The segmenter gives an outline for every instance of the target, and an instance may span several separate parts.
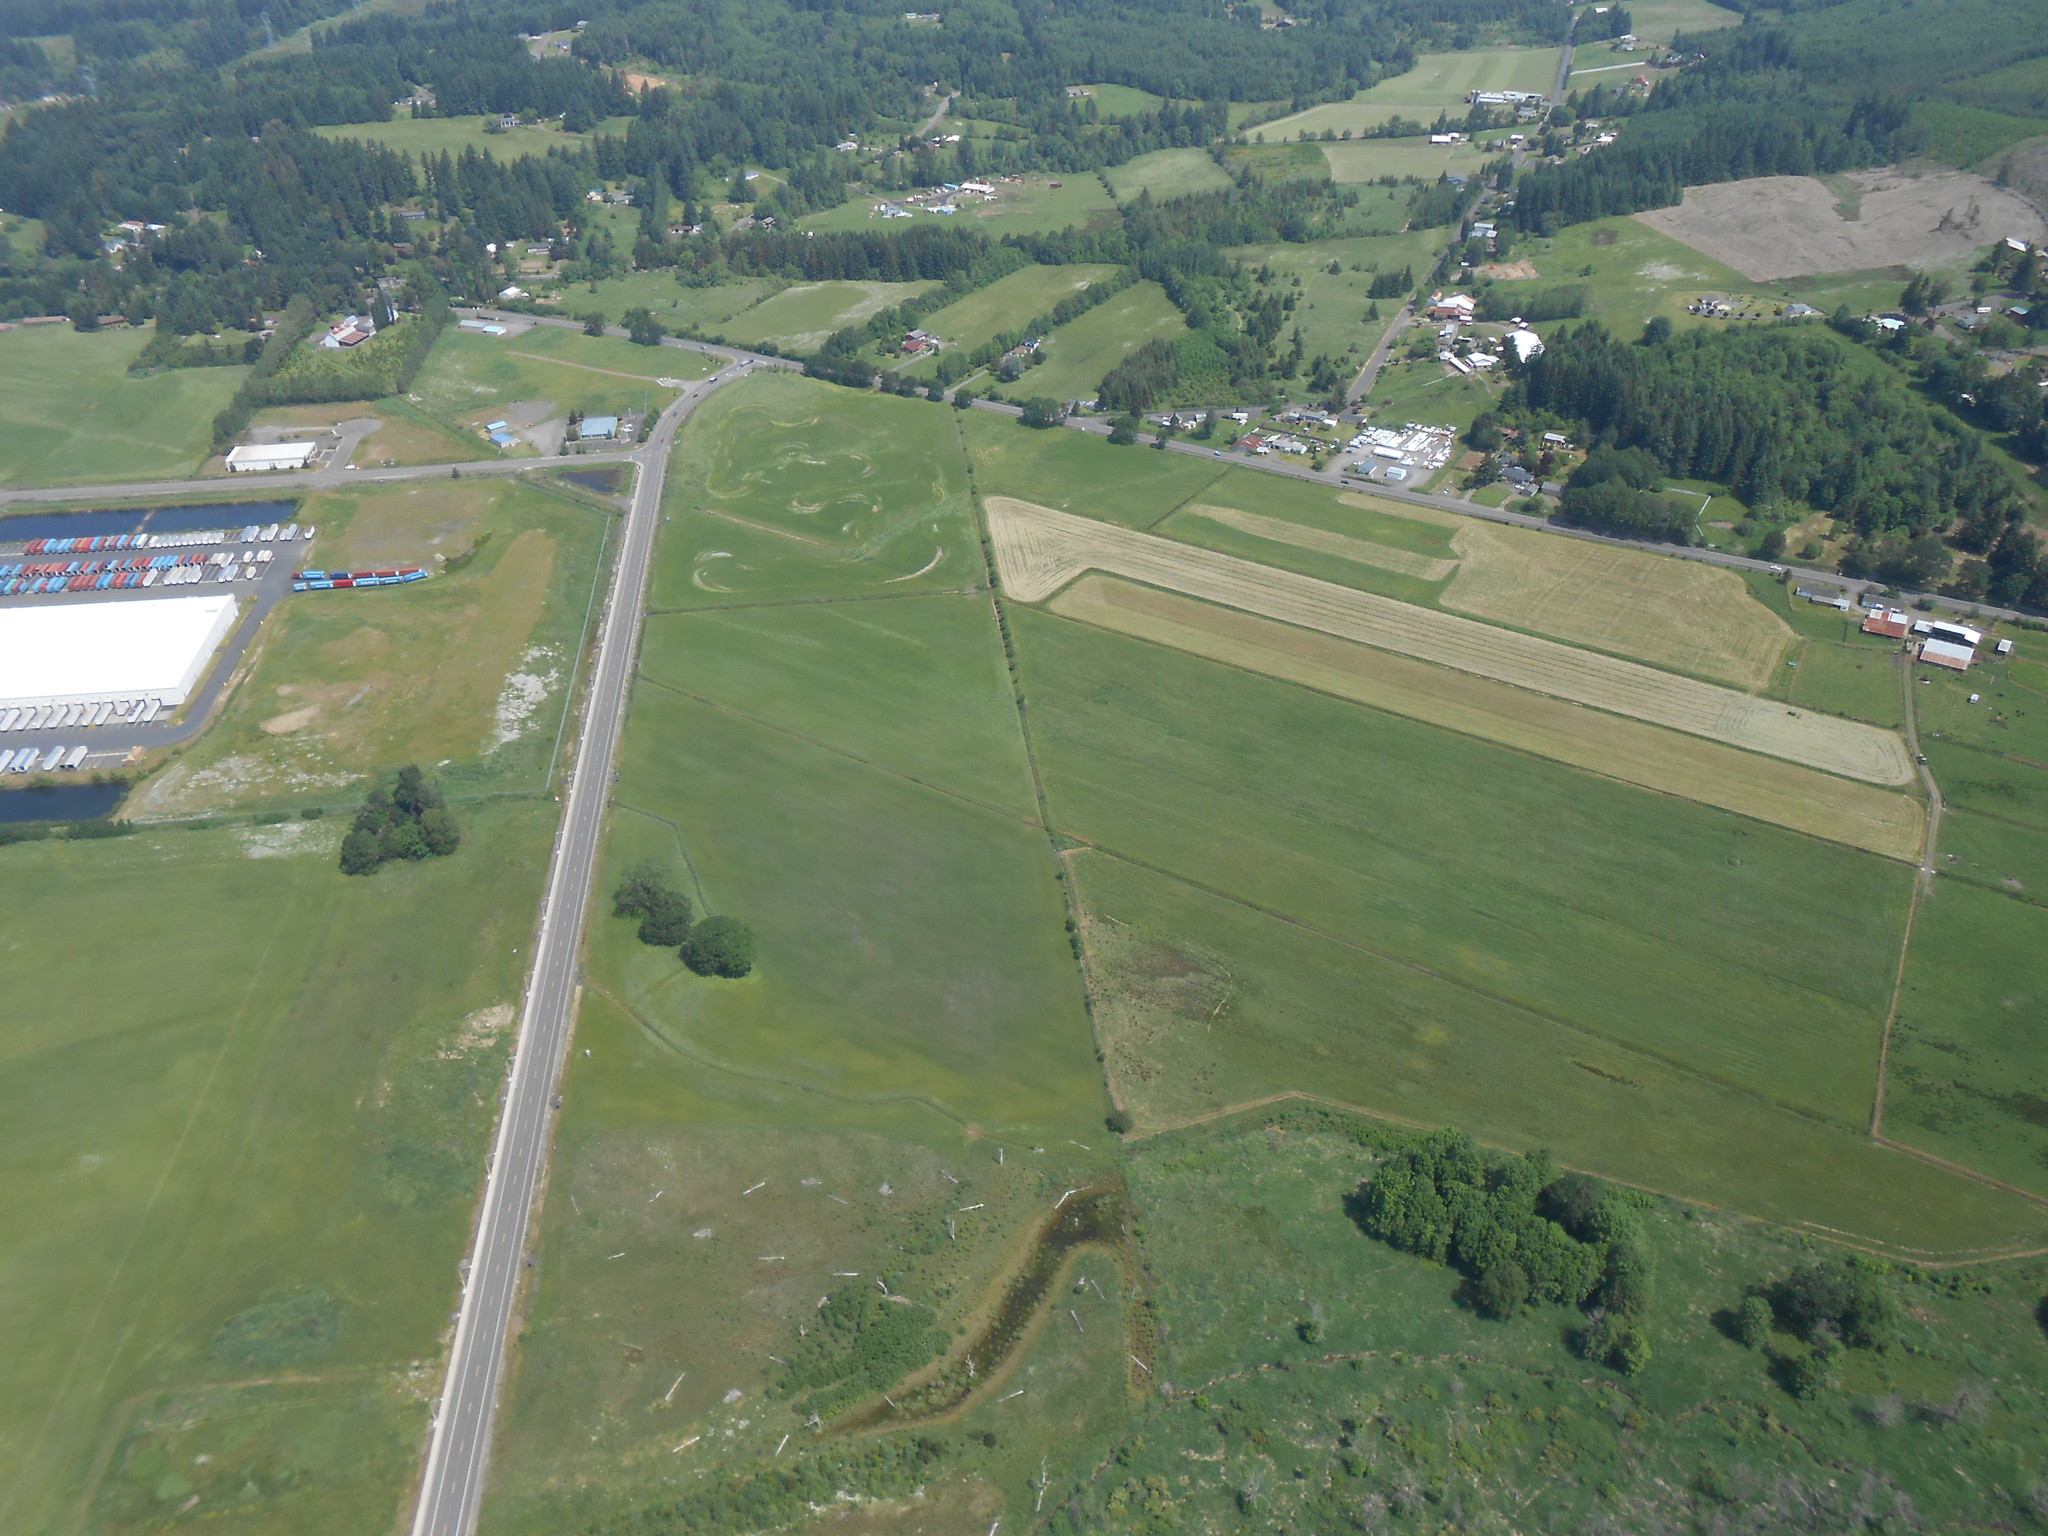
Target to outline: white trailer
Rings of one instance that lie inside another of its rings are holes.
[[[88,748],[82,744],[73,748],[62,765],[66,771],[76,771],[82,766],[87,754]]]

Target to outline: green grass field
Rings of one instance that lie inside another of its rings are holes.
[[[1669,43],[1676,32],[1700,33],[1742,25],[1742,13],[1712,3],[1708,0],[1636,0],[1627,6],[1636,37],[1650,42]],[[1590,44],[1580,58],[1590,58],[1597,54],[1601,45]]]
[[[1141,1143],[1129,1165],[1167,1345],[1157,1365],[1180,1395],[1149,1413],[1078,1498],[1077,1526],[1115,1536],[1157,1528],[1144,1507],[1148,1479],[1156,1479],[1174,1529],[1244,1529],[1243,1496],[1272,1528],[1340,1531],[1364,1510],[1385,1530],[1407,1531],[1454,1505],[1470,1530],[1697,1529],[1737,1511],[1766,1528],[1889,1522],[1899,1492],[1928,1524],[1968,1527],[2019,1503],[2039,1456],[2039,1331],[2031,1310],[2048,1277],[2038,1259],[1963,1278],[1899,1274],[1889,1283],[1909,1316],[1900,1345],[1885,1353],[1849,1351],[1836,1390],[1802,1403],[1773,1380],[1769,1355],[1737,1344],[1719,1324],[1744,1295],[1816,1259],[1808,1241],[1712,1211],[1653,1201],[1640,1214],[1659,1287],[1648,1317],[1655,1359],[1635,1378],[1578,1361],[1563,1342],[1584,1320],[1574,1309],[1543,1307],[1497,1322],[1460,1303],[1457,1274],[1361,1235],[1344,1200],[1376,1164],[1346,1123],[1284,1113]],[[2026,1386],[1983,1394],[1965,1416],[1943,1417],[1967,1384],[1989,1376]],[[1804,1346],[1780,1333],[1770,1349],[1795,1354]]]
[[[500,132],[487,131],[497,123],[496,114],[472,117],[415,119],[402,116],[388,122],[339,125],[317,128],[313,131],[329,139],[358,139],[418,157],[448,154],[459,157],[465,150],[474,150],[505,162],[524,156],[543,156],[555,149],[580,150],[588,147],[591,135],[563,133],[558,124],[513,127]],[[622,136],[627,119],[613,119],[599,125],[598,131]]]
[[[197,472],[210,450],[212,419],[227,403],[248,370],[241,367],[172,370],[141,378],[128,375],[126,368],[151,338],[149,329],[121,329],[89,335],[54,325],[16,328],[0,336],[0,485],[60,485],[188,476]]]
[[[472,434],[517,406],[546,406],[545,417],[564,417],[577,410],[594,415],[646,410],[659,413],[676,393],[654,381],[661,377],[697,378],[710,370],[710,362],[700,353],[673,348],[649,349],[612,337],[593,338],[563,328],[535,327],[518,335],[492,336],[449,329],[438,340],[414,382],[413,393],[422,409],[459,431]]]
[[[1156,524],[1180,505],[1201,496],[1227,472],[1225,466],[1179,454],[1109,445],[1103,438],[1073,432],[1032,430],[1021,426],[1013,419],[982,412],[962,412],[961,426],[969,452],[976,494],[1012,496],[1140,529]]]
[[[744,346],[765,343],[800,352],[813,351],[835,332],[929,289],[930,283],[828,282],[790,286],[709,329],[722,338]]]
[[[978,585],[986,578],[949,408],[850,391],[784,374],[769,374],[723,390],[699,410],[672,463],[667,492],[667,521],[650,601],[657,610],[745,604],[790,596],[899,596]]]
[[[716,504],[767,528],[833,526],[804,505],[819,488],[861,484],[879,505],[839,526],[934,507],[963,558],[903,598],[872,580],[841,583],[806,534],[762,541],[747,607],[651,616],[629,717],[606,868],[662,859],[703,909],[744,917],[760,934],[760,962],[746,981],[703,981],[635,937],[632,923],[599,917],[544,1230],[539,1291],[523,1342],[485,1527],[499,1533],[554,1531],[692,1490],[701,1471],[800,1465],[846,1452],[845,1442],[816,1437],[773,1387],[820,1295],[886,1283],[962,1329],[987,1313],[1017,1246],[1061,1194],[1107,1171],[1103,1091],[1064,915],[1059,864],[1038,815],[1020,721],[990,597],[962,591],[981,571],[952,412],[771,376],[725,391],[689,423],[680,445],[656,591],[697,595],[701,535],[737,530],[694,509]],[[1003,1440],[948,1453],[950,1475],[1000,1479],[971,1493],[936,1488],[921,1509],[984,1529],[1046,1452],[1072,1477],[1128,1410],[1115,1301],[1093,1308],[1087,1335],[1047,1330],[1019,1364],[1038,1396],[994,1423]],[[1084,1258],[1109,1298],[1118,1296],[1114,1266]]]
[[[1009,234],[1049,233],[1069,227],[1104,228],[1114,226],[1118,217],[1113,200],[1097,174],[1082,172],[1055,177],[1029,176],[1019,183],[999,183],[997,201],[962,203],[957,214],[950,216],[915,213],[916,221],[935,222],[947,219],[987,233],[993,239]],[[894,231],[913,226],[905,221],[885,220],[874,210],[885,198],[866,194],[836,208],[804,218],[797,227],[815,231],[868,229]]]
[[[2014,897],[2005,875],[1996,890],[1958,881],[1940,881],[1919,915],[1890,1055],[1885,1127],[1888,1135],[2041,1194],[2048,1194],[2048,1058],[2038,1025],[2045,999],[2038,956],[2048,935],[2048,908]],[[2038,879],[2039,837],[2022,835],[2031,858],[2027,873]]]
[[[191,1520],[225,1533],[354,1533],[392,1528],[412,1486],[508,1035],[555,808],[545,799],[463,810],[464,845],[455,856],[351,880],[335,870],[338,822],[145,831],[111,841],[26,843],[0,849],[7,926],[4,1119],[1,1272],[10,1318],[0,1357],[11,1390],[0,1416],[0,1524],[11,1530],[140,1533]],[[51,957],[78,954],[80,933],[119,935],[92,948],[89,978]]]
[[[561,311],[578,316],[594,311],[604,314],[608,322],[617,324],[626,309],[645,306],[673,329],[692,327],[711,333],[766,296],[771,286],[767,280],[753,279],[701,288],[687,288],[677,283],[671,273],[648,271],[600,281],[594,294],[587,283],[559,289]]]
[[[1042,396],[1059,400],[1093,398],[1104,376],[1139,346],[1154,339],[1171,339],[1187,329],[1181,314],[1158,284],[1145,282],[1134,284],[1054,332],[1045,341],[1042,363],[1005,392],[1020,399]]]
[[[1412,362],[1391,362],[1378,374],[1365,400],[1375,423],[1403,424],[1411,421],[1448,427],[1462,432],[1482,413],[1491,409],[1499,394],[1481,375],[1457,375],[1446,369],[1431,355]]]
[[[1149,192],[1154,201],[1164,201],[1197,193],[1227,189],[1234,183],[1204,149],[1187,148],[1161,150],[1140,156],[1104,172],[1119,202],[1135,200],[1143,192]]]
[[[1090,97],[1094,99],[1103,117],[1137,116],[1159,109],[1167,99],[1135,87],[1117,84],[1092,84],[1084,87]]]
[[[1228,254],[1252,266],[1269,265],[1282,282],[1301,277],[1300,303],[1289,323],[1300,326],[1309,357],[1324,353],[1340,359],[1356,348],[1352,370],[1361,365],[1401,307],[1402,299],[1370,300],[1369,289],[1375,273],[1410,268],[1418,282],[1425,278],[1452,231],[1439,229],[1356,238],[1232,248]],[[1375,303],[1381,318],[1367,318]],[[1336,274],[1327,270],[1333,261],[1341,268]]]
[[[1113,274],[1116,269],[1105,264],[1081,264],[1058,266],[1029,265],[923,318],[922,328],[945,339],[955,350],[970,351],[1004,332],[1020,328],[1039,315],[1049,313],[1058,303]]]
[[[1460,121],[1466,114],[1468,93],[1477,90],[1511,90],[1548,93],[1555,83],[1560,51],[1554,48],[1495,47],[1419,56],[1414,69],[1381,82],[1346,101],[1321,105],[1261,125],[1254,132],[1263,133],[1268,142],[1320,136],[1325,131],[1361,133],[1398,115],[1429,125],[1443,112]]]
[[[1788,700],[1803,706],[1892,728],[1903,724],[1904,704],[1899,668],[1891,648],[1812,641],[1787,657],[1794,665],[1783,669],[1789,676]]]
[[[451,794],[543,792],[553,770],[569,687],[596,592],[597,561],[607,532],[603,513],[516,481],[469,479],[309,497],[301,515],[321,529],[315,557],[330,568],[436,563],[477,550],[460,569],[359,602],[344,593],[300,593],[273,615],[255,666],[209,731],[178,753],[130,802],[129,814],[147,817],[201,815],[234,806],[348,805],[363,774],[413,761],[441,764],[439,778]]]
[[[1329,178],[1341,184],[1365,183],[1388,175],[1434,181],[1444,174],[1476,175],[1490,155],[1474,144],[1432,145],[1422,138],[1403,138],[1316,144],[1304,147],[1317,151],[1327,163]]]

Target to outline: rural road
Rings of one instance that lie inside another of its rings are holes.
[[[621,736],[670,447],[683,420],[721,383],[753,372],[744,365],[711,381],[693,382],[663,414],[646,444],[634,456],[641,468],[598,635],[580,734],[564,789],[566,803],[553,851],[510,1076],[491,1160],[443,1391],[436,1412],[412,1536],[469,1536],[477,1524],[513,1309],[519,1295],[526,1235],[551,1139],[553,1097],[572,1029],[582,926],[606,813],[617,745]]]
[[[1389,358],[1394,343],[1415,317],[1415,299],[1411,297],[1388,326],[1345,395],[1346,406],[1354,405],[1365,397]]]

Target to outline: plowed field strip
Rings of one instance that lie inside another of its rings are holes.
[[[1442,581],[1458,569],[1459,561],[1426,556],[1333,532],[1232,508],[1196,503],[1184,508],[1185,512],[1251,535],[1432,582]]]
[[[1084,570],[1092,568],[1512,685],[1874,783],[1896,785],[1911,782],[1912,768],[1899,737],[1876,728],[1804,711],[1590,652],[1000,496],[985,500],[998,569],[1005,591],[1018,601],[1039,602]]]
[[[1101,576],[1087,576],[1051,602],[1058,614],[1272,676],[1627,782],[1909,862],[1918,855],[1924,826],[1923,808],[1912,798],[1664,730],[1310,631]]]

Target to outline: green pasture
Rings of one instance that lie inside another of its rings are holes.
[[[1618,336],[1634,338],[1651,317],[1662,316],[1680,325],[1731,323],[1701,320],[1686,313],[1686,306],[1708,293],[1770,301],[1771,309],[1784,301],[1727,267],[1632,218],[1619,217],[1570,226],[1551,239],[1516,237],[1509,260],[1532,262],[1540,276],[1528,288],[1583,284],[1591,289],[1592,301],[1586,317],[1598,320]],[[1510,291],[1524,283],[1506,283],[1501,288]]]
[[[1319,105],[1259,126],[1254,133],[1263,133],[1269,142],[1308,136],[1316,139],[1326,130],[1357,135],[1398,115],[1428,125],[1444,112],[1461,122],[1469,109],[1467,95],[1474,90],[1510,90],[1549,93],[1555,82],[1560,55],[1558,48],[1505,46],[1419,56],[1412,70],[1380,82],[1346,101]]]
[[[1034,749],[1056,826],[1114,856],[1303,923],[1341,943],[1422,967],[1478,1010],[1517,1008],[1780,1106],[1853,1127],[1867,1119],[1877,1040],[1906,904],[1906,871],[1697,806],[1685,805],[1200,660],[1025,612],[1015,620]],[[1243,766],[1259,758],[1287,763],[1287,794],[1273,797]]]
[[[767,343],[798,352],[813,351],[835,332],[929,289],[934,284],[842,281],[793,285],[783,289],[715,327],[722,338],[744,346]]]
[[[85,484],[131,479],[183,477],[197,473],[210,449],[213,417],[226,405],[248,370],[238,367],[179,369],[136,378],[125,371],[153,335],[147,327],[80,334],[67,325],[16,327],[0,336],[0,485]]]
[[[2039,958],[2048,935],[2048,909],[2008,892],[1944,879],[1923,904],[1917,920],[1888,1062],[1885,1134],[2041,1194],[2048,1194],[2048,1043],[2042,1039],[2040,1020],[2048,999]],[[2038,875],[2040,837],[2028,836],[2029,875]]]
[[[322,138],[362,140],[417,157],[448,155],[459,157],[465,150],[474,150],[505,162],[525,156],[544,156],[552,149],[587,149],[592,135],[564,133],[557,122],[494,131],[498,114],[471,117],[414,119],[404,115],[387,122],[334,125],[314,129]],[[622,136],[628,119],[620,118],[599,123],[597,131]]]
[[[923,318],[922,328],[941,337],[954,349],[969,352],[1000,334],[1021,328],[1034,318],[1047,313],[1065,299],[1114,274],[1117,269],[1107,264],[1081,264],[1058,266],[1031,265],[1018,270]]]
[[[155,1532],[184,1517],[225,1533],[352,1533],[393,1527],[415,1476],[505,1052],[556,807],[546,800],[462,808],[459,853],[350,880],[335,869],[339,821],[145,830],[120,839],[5,846],[6,1011],[0,1282],[10,1300],[0,1365],[12,1387],[0,1412],[0,1524],[13,1531]],[[51,957],[77,953],[79,933],[119,935],[93,948],[89,978]]]
[[[1146,1480],[1157,1478],[1176,1529],[1238,1529],[1240,1495],[1253,1488],[1261,1518],[1294,1530],[1342,1529],[1357,1508],[1376,1512],[1400,1499],[1459,1509],[1471,1529],[1598,1530],[1622,1510],[1635,1529],[1703,1527],[1741,1503],[1775,1527],[1860,1520],[1881,1528],[1909,1506],[1918,1520],[1967,1526],[2020,1503],[2040,1454],[2039,1332],[2031,1309],[2048,1276],[2038,1259],[1946,1276],[1899,1270],[1888,1283],[1907,1314],[1899,1347],[1844,1355],[1837,1389],[1805,1403],[1774,1380],[1771,1354],[1804,1349],[1791,1335],[1776,1334],[1767,1352],[1742,1347],[1723,1328],[1743,1296],[1833,1253],[1804,1237],[1705,1209],[1654,1199],[1638,1214],[1658,1285],[1646,1320],[1654,1358],[1633,1378],[1579,1361],[1565,1342],[1586,1320],[1576,1310],[1544,1305],[1499,1322],[1462,1303],[1457,1273],[1362,1235],[1344,1203],[1376,1163],[1345,1120],[1279,1111],[1139,1144],[1128,1175],[1146,1222],[1146,1259],[1166,1342],[1157,1365],[1179,1388],[1175,1405],[1158,1407],[1080,1496],[1077,1525],[1110,1536],[1146,1531]],[[1975,1396],[1969,1415],[1946,1421],[1942,1411],[1986,1375],[2026,1385]]]
[[[1329,178],[1341,184],[1365,183],[1387,176],[1434,181],[1447,173],[1476,177],[1485,163],[1496,155],[1474,144],[1432,145],[1424,137],[1312,144],[1306,147],[1319,152],[1327,164]]]
[[[1331,162],[1323,155],[1321,144],[1302,142],[1264,142],[1261,130],[1254,130],[1251,143],[1230,145],[1225,151],[1228,167],[1234,175],[1239,169],[1248,169],[1265,182],[1303,181],[1326,182],[1333,179]]]
[[[1376,424],[1404,424],[1409,422],[1450,427],[1461,432],[1495,403],[1498,394],[1481,375],[1459,375],[1447,369],[1431,354],[1410,362],[1389,362],[1376,377],[1364,403]]]
[[[1632,0],[1626,5],[1636,37],[1650,42],[1669,43],[1677,32],[1699,33],[1741,26],[1742,14],[1704,0]],[[1579,52],[1579,59],[1589,59],[1597,55],[1603,45],[1593,42]]]
[[[860,392],[780,373],[762,375],[722,390],[698,410],[678,440],[666,492],[666,516],[651,600],[656,609],[695,608],[805,596],[899,596],[980,585],[987,578],[952,415],[946,406]]]
[[[1143,282],[1132,285],[1046,337],[1043,349],[1044,360],[1005,392],[1020,399],[1042,396],[1058,400],[1093,398],[1106,374],[1141,345],[1154,339],[1171,339],[1187,329],[1180,312],[1157,283]]]
[[[436,342],[411,391],[423,409],[457,429],[474,432],[518,405],[545,405],[548,418],[580,410],[590,415],[664,409],[676,392],[653,382],[661,376],[691,377],[706,367],[701,354],[675,349],[638,348],[616,338],[591,338],[565,329],[537,327],[517,335],[493,336],[448,329]]]
[[[2048,669],[2034,662],[1988,659],[1961,675],[1915,664],[1912,685],[1922,738],[1966,745],[2037,766],[2048,762]]]
[[[1338,360],[1356,348],[1351,373],[1364,361],[1404,302],[1405,295],[1372,301],[1368,292],[1376,273],[1410,268],[1418,284],[1424,281],[1451,232],[1446,228],[1296,244],[1279,244],[1231,248],[1228,254],[1252,267],[1270,266],[1282,284],[1301,278],[1297,309],[1288,317],[1289,329],[1300,326],[1309,358],[1323,352]],[[1367,318],[1376,304],[1380,319]]]
[[[647,308],[673,330],[692,328],[712,333],[769,294],[772,285],[768,280],[751,279],[702,288],[684,287],[669,272],[647,271],[599,281],[593,293],[589,284],[572,285],[558,291],[562,313],[579,317],[591,311],[602,313],[610,324],[618,324],[627,308]]]
[[[1007,234],[1049,233],[1070,227],[1107,228],[1118,220],[1113,199],[1097,174],[1082,172],[1055,177],[1029,175],[1019,182],[998,181],[995,202],[964,201],[953,216],[913,210],[914,222],[961,222],[996,239]],[[834,209],[807,216],[796,227],[816,231],[869,230],[892,232],[915,226],[912,221],[884,219],[876,210],[884,201],[897,201],[893,196],[863,194]]]
[[[770,606],[655,616],[649,623],[641,664],[651,686],[657,686],[827,746],[847,757],[1023,821],[1036,819],[1038,807],[1027,775],[1020,727],[992,617],[985,600],[948,593],[881,601]]]
[[[1083,88],[1096,103],[1103,118],[1137,116],[1157,110],[1165,104],[1166,99],[1138,88],[1126,85],[1104,83],[1087,85]]]
[[[1943,873],[1979,884],[2038,906],[2048,906],[2048,833],[1978,812],[1950,808],[1944,816],[1940,836],[1940,867]]]
[[[1946,803],[1952,807],[1979,812],[1994,819],[2048,832],[2048,768],[1945,740],[1931,739],[1923,733],[1921,744]]]
[[[1788,701],[1810,708],[1895,729],[1904,723],[1904,698],[1897,659],[1893,650],[1865,645],[1845,645],[1815,639],[1788,655],[1787,660],[1797,665],[1781,667],[1789,679]]]
[[[978,496],[1004,495],[1137,528],[1151,527],[1188,500],[1202,498],[1227,472],[1224,465],[1180,454],[1108,444],[1103,437],[1062,430],[1037,430],[1021,426],[1014,418],[976,411],[961,413],[960,422],[973,473],[973,487]]]
[[[1225,190],[1234,184],[1206,150],[1197,148],[1165,149],[1142,155],[1104,172],[1119,202],[1130,202],[1147,191],[1154,201],[1165,201],[1202,192]]]
[[[550,781],[576,666],[595,599],[608,519],[601,512],[517,480],[470,478],[326,493],[307,499],[301,515],[322,530],[312,557],[332,568],[461,562],[422,583],[374,592],[296,594],[272,615],[254,666],[207,732],[180,750],[132,799],[129,813],[146,818],[206,814],[237,806],[346,808],[363,774],[413,761],[436,765],[439,781],[454,795],[544,792]]]

